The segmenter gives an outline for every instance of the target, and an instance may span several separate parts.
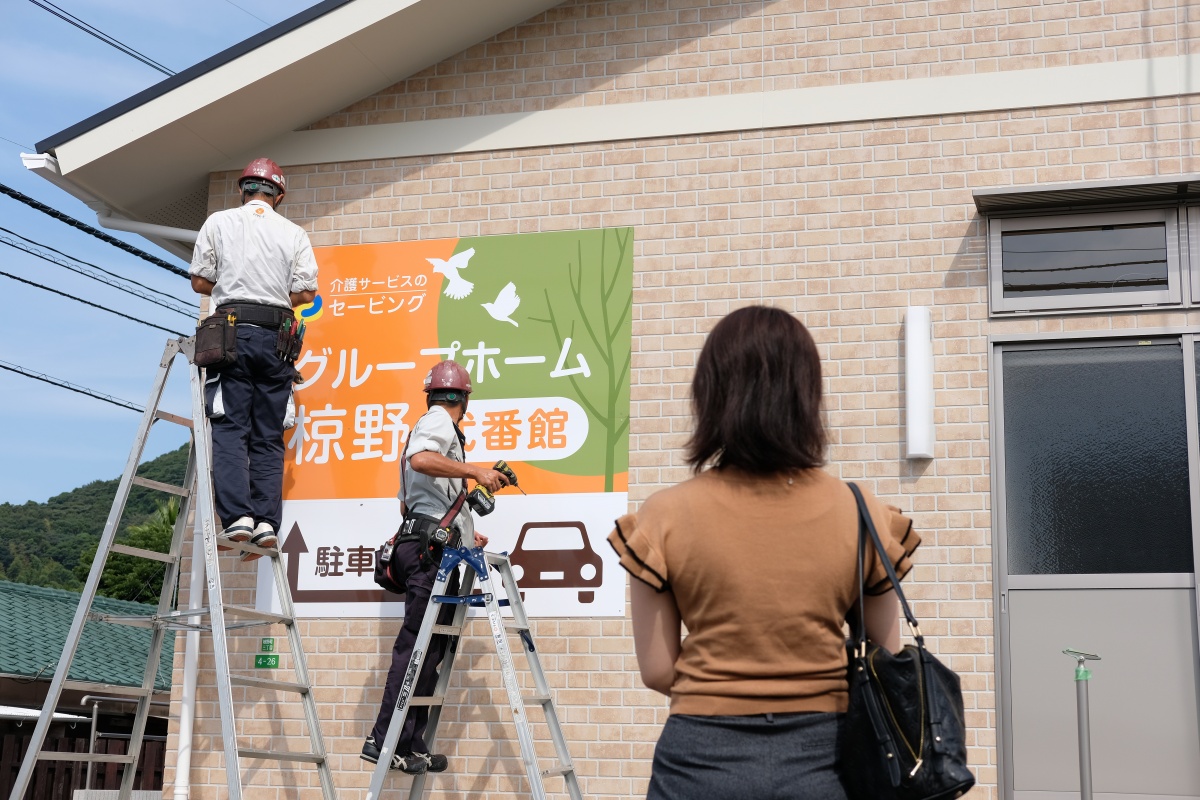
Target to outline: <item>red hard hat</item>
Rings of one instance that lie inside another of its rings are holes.
[[[458,390],[470,395],[472,389],[469,374],[464,368],[455,361],[447,360],[434,365],[426,377],[424,383],[424,389],[426,393],[437,390]]]
[[[249,163],[245,168],[238,182],[240,187],[242,181],[249,179],[256,179],[274,185],[279,191],[281,197],[286,191],[286,182],[282,170],[273,160],[266,158],[258,158]]]

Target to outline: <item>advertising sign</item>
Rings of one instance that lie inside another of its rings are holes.
[[[286,435],[282,553],[299,617],[401,616],[403,598],[381,591],[371,580],[378,549],[399,526],[399,466],[407,436],[426,409],[423,379],[434,363],[453,358],[470,372],[474,390],[462,425],[468,461],[486,467],[503,458],[516,471],[521,489],[506,488],[497,494],[495,512],[476,519],[476,529],[489,537],[488,551],[510,553],[528,613],[534,616],[618,616],[624,613],[624,576],[605,537],[627,506],[629,400],[632,296],[632,229],[607,229],[318,248],[320,297],[299,312],[307,325],[295,396],[297,423]],[[269,565],[263,558],[259,568],[260,605],[275,604]]]

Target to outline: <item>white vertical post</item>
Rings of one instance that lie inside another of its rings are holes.
[[[906,459],[933,459],[935,442],[933,377],[934,371],[931,314],[929,307],[909,306],[906,311],[905,326],[905,394],[907,425],[906,430]]]

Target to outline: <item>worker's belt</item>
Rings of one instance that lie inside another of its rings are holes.
[[[439,518],[418,514],[411,514],[402,521],[398,532],[397,543],[417,541],[424,537],[432,537],[441,527]]]
[[[233,313],[238,324],[250,324],[267,328],[278,329],[286,322],[290,327],[295,317],[291,310],[265,304],[242,302],[233,302],[223,304],[217,308],[215,314],[224,316]]]

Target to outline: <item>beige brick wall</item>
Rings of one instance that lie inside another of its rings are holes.
[[[615,226],[635,226],[630,505],[687,476],[681,447],[690,428],[687,399],[691,368],[705,332],[731,308],[764,301],[791,310],[813,330],[825,361],[832,472],[864,481],[912,515],[924,538],[908,589],[933,649],[963,676],[971,759],[982,784],[972,797],[995,798],[996,769],[986,335],[993,333],[1125,329],[1141,326],[1200,324],[1200,310],[1095,314],[988,321],[985,291],[984,226],[970,198],[973,188],[1200,172],[1200,98],[1113,104],[467,155],[290,168],[286,214],[307,227],[318,246]],[[641,687],[627,620],[537,620],[534,631],[554,687],[587,798],[616,799],[644,794],[653,744],[666,717],[666,700]],[[314,620],[303,623],[329,749],[342,798],[363,798],[370,774],[356,755],[374,716],[397,622]],[[498,798],[516,795],[520,765],[492,657],[485,654],[479,626],[468,646],[469,668],[456,683],[446,729],[454,771],[433,781],[438,798]],[[935,338],[937,458],[911,464],[902,458],[901,321],[908,304],[932,306]],[[223,797],[210,657],[204,660],[193,799]],[[251,771],[255,800],[317,796],[281,787],[315,786],[313,771]],[[298,706],[275,717],[268,705],[256,704],[242,731],[246,738],[298,727]],[[232,173],[212,177],[212,210],[234,204]],[[235,662],[247,667],[258,638],[240,637]],[[249,572],[227,581],[242,602],[249,602]],[[182,680],[181,657],[176,656],[175,698]],[[173,782],[173,733],[167,784]]]
[[[772,0],[571,0],[315,123],[317,129],[609,104],[1118,61],[1195,53],[1200,36],[1200,4],[1194,0]]]

